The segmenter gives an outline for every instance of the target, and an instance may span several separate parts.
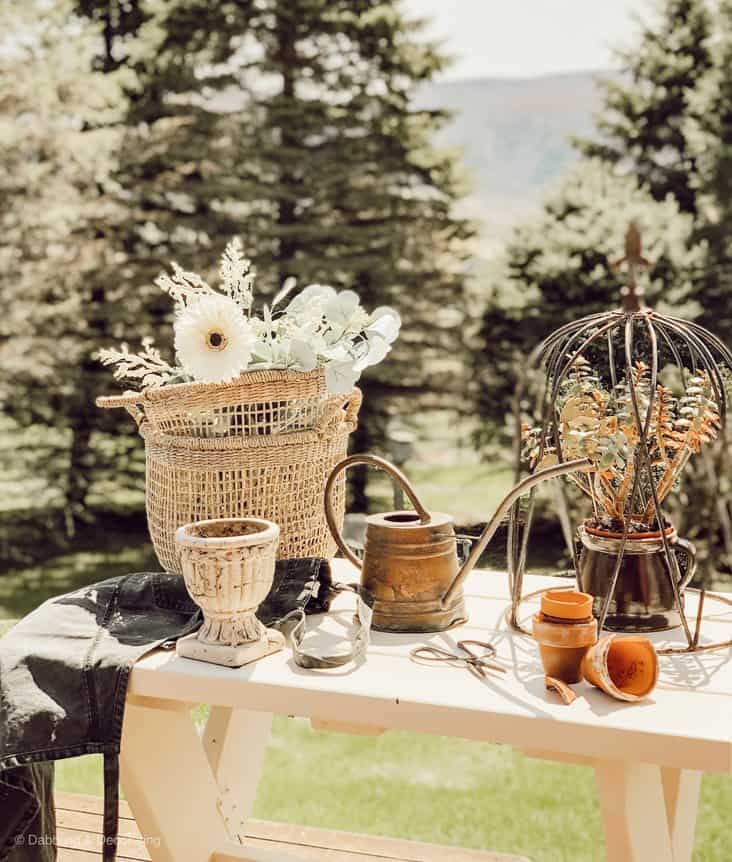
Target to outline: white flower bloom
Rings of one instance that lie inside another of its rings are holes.
[[[401,320],[399,315],[394,309],[384,306],[375,309],[370,318],[370,321],[366,327],[366,331],[369,336],[373,334],[380,336],[389,344],[393,343],[398,336],[401,325]]]
[[[353,346],[349,343],[345,344],[342,342],[332,346],[328,346],[323,353],[324,357],[329,360],[334,360],[338,362],[349,362],[353,360],[353,358],[350,348]]]
[[[312,284],[307,286],[298,294],[294,297],[288,305],[286,311],[286,315],[297,316],[311,312],[316,312],[318,317],[322,316],[322,310],[324,305],[336,296],[336,292],[334,288],[326,285]]]
[[[391,350],[390,344],[383,338],[377,336],[368,340],[368,349],[364,355],[357,360],[354,367],[357,371],[361,372],[367,367],[380,363]]]
[[[355,370],[353,361],[338,361],[332,360],[325,365],[325,376],[327,385],[330,392],[336,395],[349,393],[360,376],[359,372]]]
[[[325,304],[324,311],[325,316],[328,320],[346,327],[354,315],[360,307],[360,301],[358,296],[354,291],[346,290],[337,294],[333,297]]]
[[[318,360],[317,354],[309,342],[304,340],[293,338],[290,345],[291,355],[297,369],[305,372],[314,370],[317,366]]]
[[[172,275],[162,274],[155,283],[175,301],[178,313],[174,326],[178,365],[168,366],[157,352],[145,345],[140,353],[133,355],[126,349],[100,353],[103,363],[115,366],[115,377],[131,379],[145,386],[159,386],[185,378],[208,382],[231,380],[247,368],[289,368],[305,372],[324,367],[329,388],[334,393],[348,393],[363,369],[384,359],[398,335],[401,323],[399,316],[392,308],[382,307],[369,314],[361,305],[357,293],[321,284],[308,285],[290,300],[296,285],[294,278],[288,278],[270,305],[264,305],[259,315],[251,313],[255,272],[238,239],[234,238],[227,246],[220,264],[221,290],[215,290],[199,276],[172,263]],[[145,230],[154,232],[154,226],[146,225]]]
[[[234,299],[219,295],[207,295],[197,299],[180,312],[174,323],[175,347],[180,362],[185,371],[198,380],[206,382],[224,382],[236,377],[249,365],[254,339],[252,330],[240,307]]]

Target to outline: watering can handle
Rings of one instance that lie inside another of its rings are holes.
[[[343,471],[356,464],[362,464],[376,467],[387,473],[400,484],[413,505],[423,524],[429,523],[431,517],[420,501],[415,491],[406,476],[396,467],[388,461],[380,457],[369,454],[349,456],[335,465],[326,483],[324,499],[326,519],[331,533],[338,547],[347,559],[360,569],[361,562],[346,544],[339,527],[333,506],[332,491],[337,478]]]

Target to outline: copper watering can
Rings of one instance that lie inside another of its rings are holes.
[[[361,570],[361,584],[374,598],[372,627],[377,630],[395,632],[431,632],[444,630],[467,620],[462,587],[463,582],[475,565],[513,504],[523,494],[542,481],[571,473],[593,469],[590,461],[586,459],[560,463],[535,472],[514,486],[501,502],[461,566],[458,561],[457,542],[452,515],[426,510],[406,476],[391,463],[375,455],[365,454],[350,456],[336,464],[327,482],[325,492],[325,513],[330,530],[342,554]],[[357,463],[381,468],[400,484],[414,507],[414,511],[406,510],[374,514],[367,517],[363,560],[359,560],[346,543],[339,528],[333,504],[332,493],[335,482],[342,471]]]

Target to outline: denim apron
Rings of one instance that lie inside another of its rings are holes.
[[[116,858],[118,807],[118,760],[128,681],[134,663],[152,649],[171,643],[201,626],[200,611],[187,594],[182,577],[168,573],[135,573],[101,582],[49,600],[21,621],[0,642],[0,862],[53,862],[56,858],[55,823],[53,800],[53,765],[55,760],[88,754],[103,754],[105,795],[103,860],[110,862]],[[272,589],[257,613],[266,626],[278,626],[284,619],[304,618],[304,613],[327,611],[332,583],[328,563],[320,559],[278,561]]]

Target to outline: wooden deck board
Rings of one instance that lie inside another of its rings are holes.
[[[456,848],[403,840],[257,820],[251,820],[247,845],[285,852],[311,862],[414,862],[520,862],[530,862],[525,857]],[[96,797],[73,794],[58,794],[56,801],[59,849],[58,862],[91,862],[99,859],[102,842],[102,800]],[[121,801],[120,806],[120,834],[118,862],[147,862],[150,856],[127,803]]]

